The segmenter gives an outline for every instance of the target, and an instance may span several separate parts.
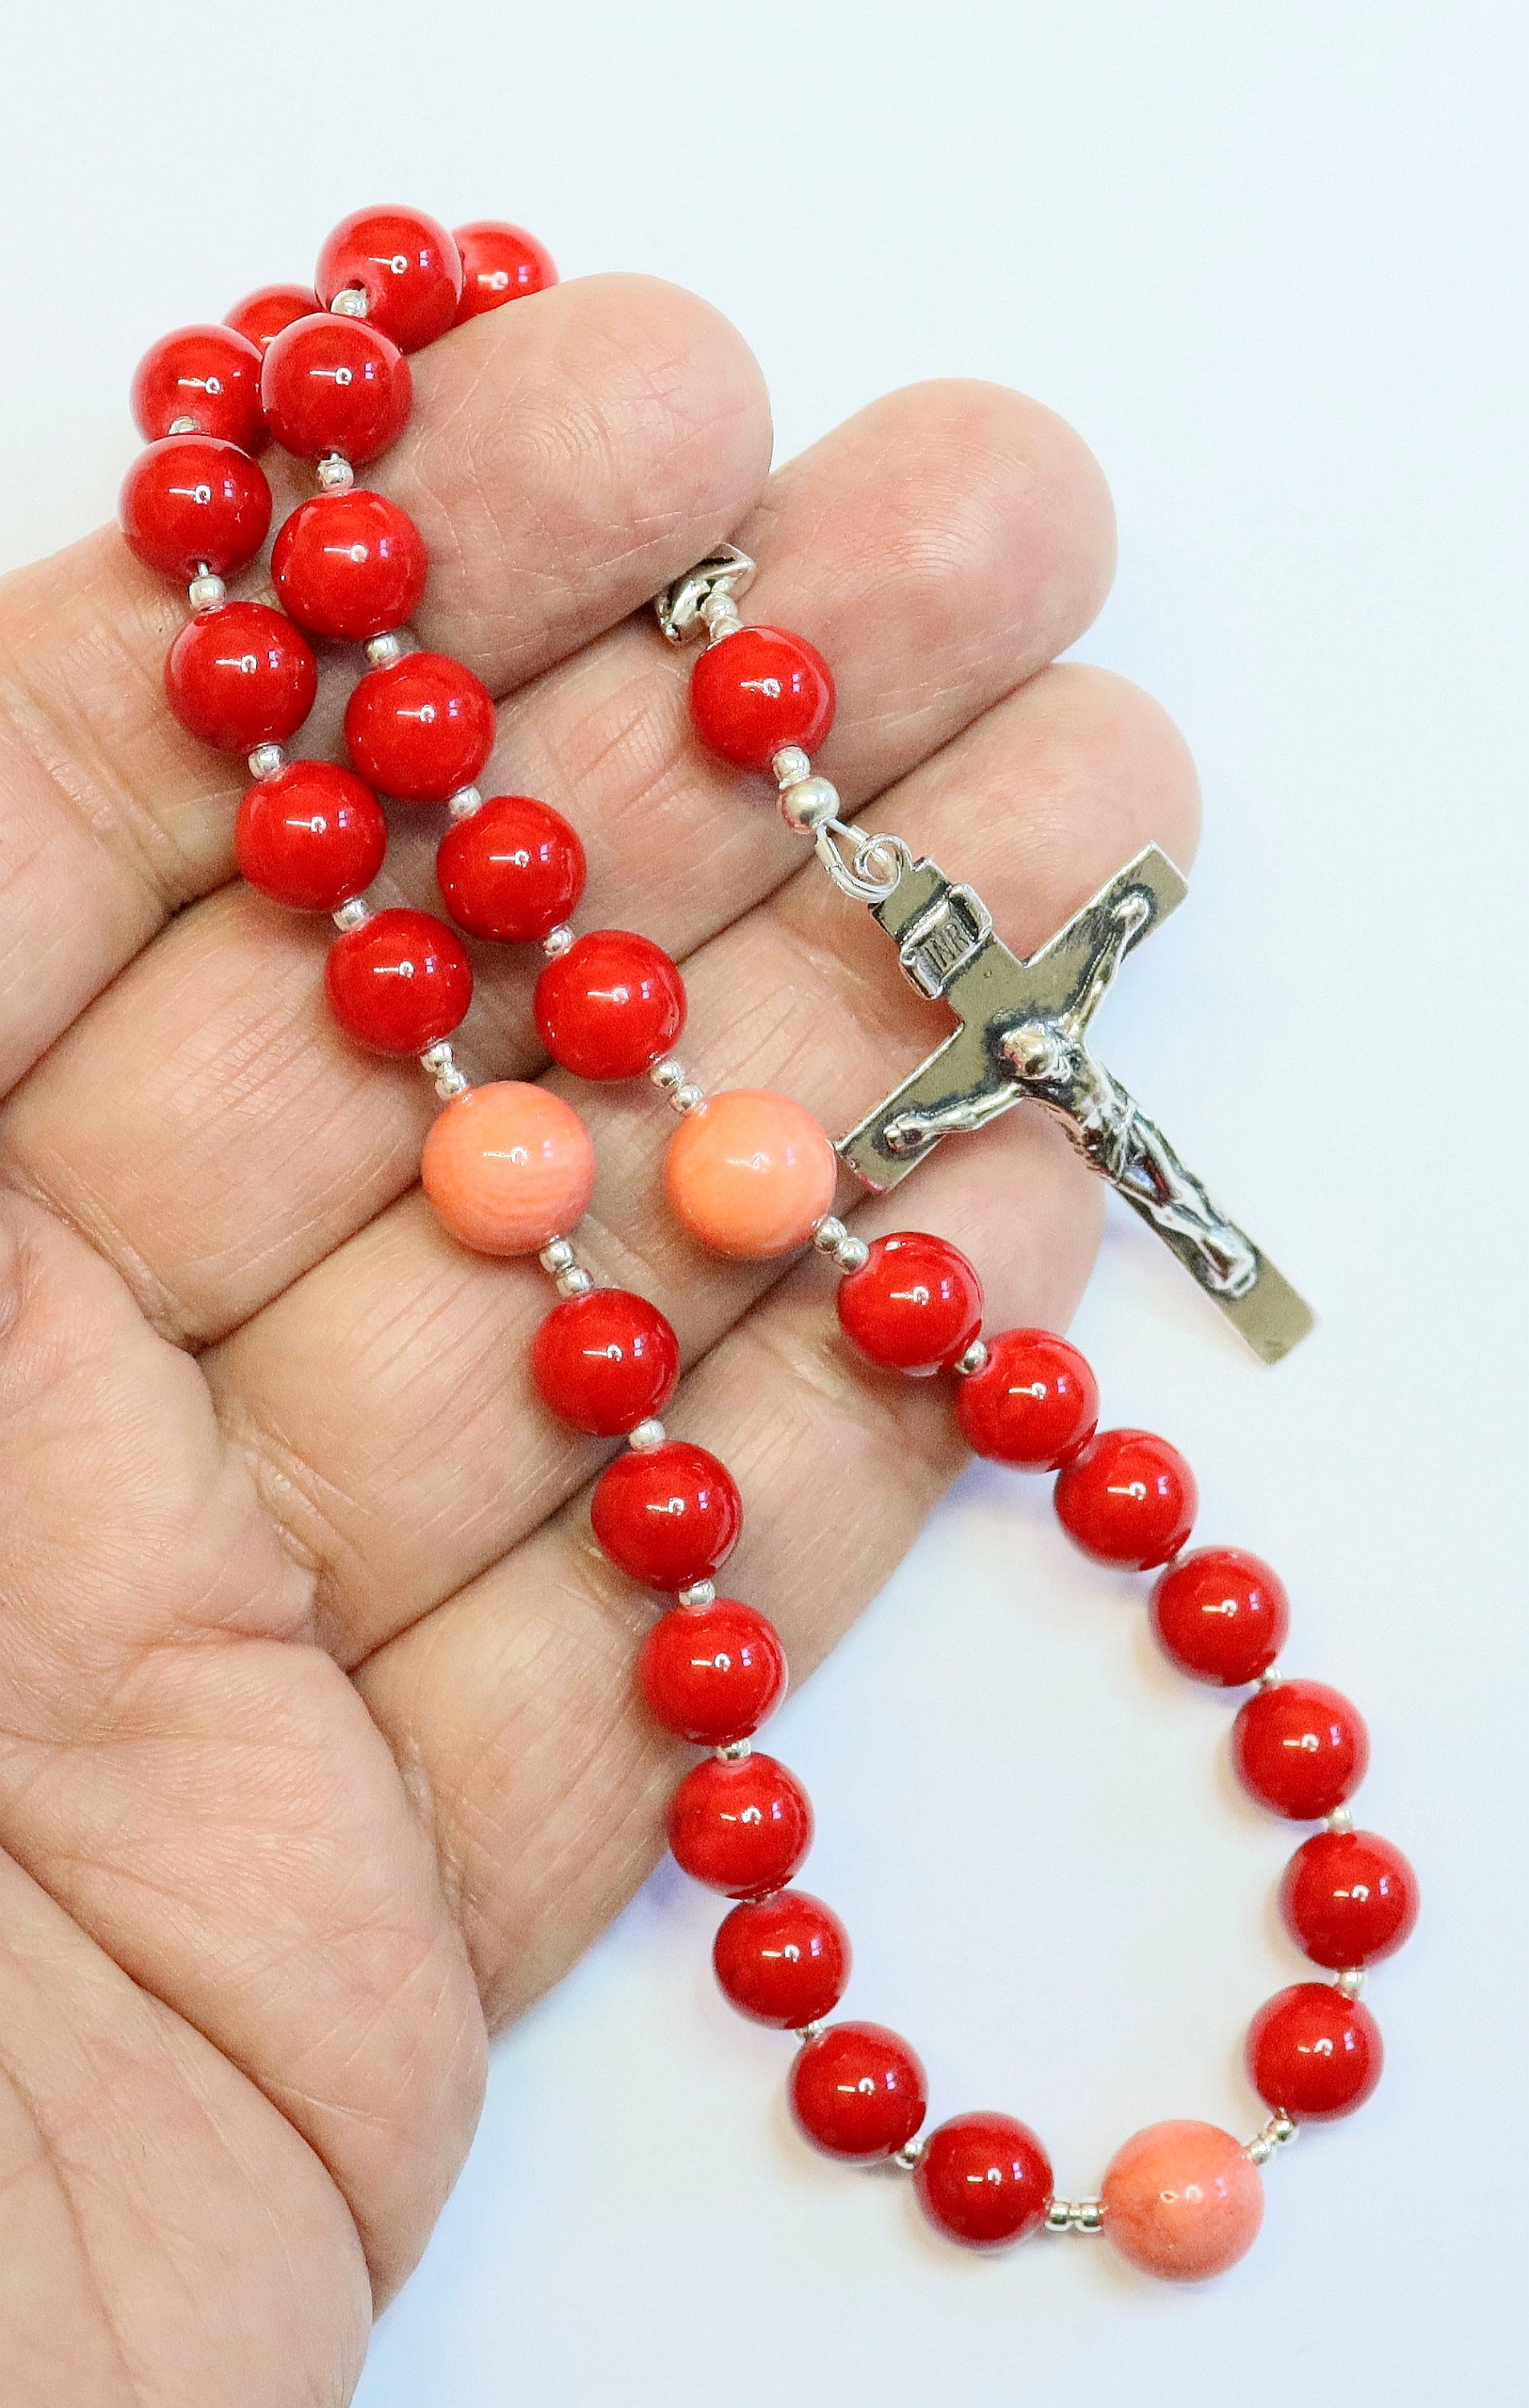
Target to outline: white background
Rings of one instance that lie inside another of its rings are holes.
[[[1114,1418],[1165,1427],[1202,1471],[1203,1534],[1253,1545],[1287,1573],[1298,1615],[1289,1660],[1357,1696],[1377,1742],[1362,1812],[1415,1855],[1426,1893],[1418,1939],[1370,1985],[1391,2054],[1382,2091],[1353,2123],[1307,2134],[1271,2171],[1265,2234],[1245,2265],[1207,2290],[1150,2287],[1095,2243],[1044,2241],[993,2262],[935,2244],[896,2180],[839,2172],[793,2142],[779,2104],[788,2047],[723,2010],[706,1969],[714,1902],[663,1871],[572,1978],[498,2048],[482,2135],[424,2267],[378,2334],[364,2408],[559,2408],[617,2395],[633,2408],[856,2408],[889,2397],[1284,2405],[1293,2395],[1494,2404],[1522,2400],[1524,1836],[1523,1131],[1526,22],[1515,0],[1314,0],[688,6],[87,6],[7,10],[1,120],[0,556],[8,566],[106,516],[134,441],[121,396],[146,341],[268,278],[304,273],[331,221],[369,198],[529,222],[569,273],[623,265],[688,282],[732,313],[773,383],[783,457],[886,386],[956,371],[1020,383],[1072,417],[1114,480],[1123,536],[1119,590],[1082,650],[1152,687],[1186,727],[1206,778],[1208,828],[1193,905],[1133,964],[1108,1009],[1108,1055],[1322,1312],[1321,1333],[1277,1374],[1256,1369],[1145,1234],[1116,1225],[1079,1324]],[[1066,1553],[1035,1488],[976,1471],[850,1641],[777,1727],[821,1812],[811,1883],[848,1912],[859,1957],[849,2006],[907,2028],[931,2062],[936,2112],[1001,2103],[1040,2127],[1065,2189],[1088,2191],[1121,2136],[1170,2113],[1256,2125],[1236,2057],[1248,2012],[1299,1968],[1267,1904],[1291,1835],[1239,1802],[1223,1770],[1227,1703],[1167,1675],[1120,1584]]]

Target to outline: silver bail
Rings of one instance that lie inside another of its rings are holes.
[[[654,597],[653,607],[664,637],[672,644],[680,647],[695,636],[708,631],[707,607],[724,597],[734,602],[751,585],[757,571],[757,562],[736,546],[723,544]]]

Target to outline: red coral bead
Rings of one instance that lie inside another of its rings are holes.
[[[119,522],[130,548],[148,566],[187,581],[204,566],[221,578],[234,575],[259,552],[268,529],[272,506],[269,487],[262,469],[233,443],[199,436],[170,437],[149,446],[130,466],[119,494]]]
[[[1247,2039],[1246,2058],[1250,2080],[1266,2104],[1298,2121],[1329,2120],[1352,2113],[1373,2094],[1382,2073],[1384,2051],[1379,2028],[1366,2007],[1326,1983],[1303,1983],[1288,1987],[1267,2001],[1253,2018]]]
[[[584,851],[577,832],[561,814],[533,797],[493,795],[467,817],[453,824],[441,841],[436,865],[441,892],[454,919],[473,935],[506,942],[537,942],[566,919],[583,893],[586,872]]]
[[[166,437],[177,419],[191,418],[199,433],[253,452],[267,439],[261,402],[261,351],[254,343],[227,325],[208,324],[191,325],[161,338],[142,358],[132,380],[131,403],[136,424],[149,442]]]
[[[767,1755],[754,1753],[735,1762],[711,1757],[695,1766],[680,1784],[672,1801],[667,1821],[669,1845],[677,1862],[693,1878],[735,1898],[754,1898],[773,1892],[788,1883],[807,1854],[813,1834],[813,1815],[805,1790],[788,1769]]]
[[[621,1289],[598,1289],[558,1304],[541,1324],[532,1346],[532,1371],[536,1387],[548,1406],[574,1426],[600,1435],[622,1435],[663,1411],[679,1381],[679,1342],[667,1318],[644,1297]]]
[[[374,1051],[401,1057],[418,1054],[450,1035],[464,1017],[472,997],[473,977],[468,958],[458,936],[435,916],[411,909],[390,909],[336,938],[326,961],[325,987],[336,1019],[350,1036]]]
[[[542,969],[533,1001],[541,1039],[553,1059],[579,1076],[593,1081],[617,1081],[639,1076],[665,1054],[685,1024],[686,999],[682,978],[670,956],[648,939],[626,931],[602,930],[586,934]]]
[[[907,2043],[888,2028],[867,2022],[845,2022],[831,2027],[801,2048],[791,2071],[789,2096],[793,2116],[806,2138],[822,2152],[850,2162],[868,2163],[890,2157],[914,2136],[923,2120],[927,2105],[927,2081],[922,2062]]]
[[[1047,2151],[1032,2129],[1017,2119],[998,2113],[969,2113],[950,2119],[930,2134],[914,2172],[914,2192],[931,2223],[950,2238],[978,2249],[996,2249],[1022,2239],[1044,2222],[1053,2190],[1053,2171]]]
[[[495,731],[493,702],[482,681],[457,661],[435,652],[418,652],[366,674],[356,683],[345,714],[345,736],[355,767],[378,791],[404,801],[429,803],[444,801],[460,789],[474,782],[492,752]]]
[[[660,1590],[679,1590],[712,1576],[733,1552],[741,1529],[743,1505],[736,1485],[723,1465],[707,1450],[685,1441],[668,1440],[656,1447],[629,1451],[607,1465],[593,1491],[591,1509],[594,1534],[610,1557],[638,1582]]]
[[[769,625],[750,625],[707,647],[697,659],[690,682],[690,708],[701,741],[721,757],[746,769],[767,770],[777,752],[789,745],[813,751],[829,732],[835,714],[835,681],[823,657],[806,639]]]
[[[1313,1681],[1284,1681],[1247,1700],[1235,1720],[1232,1736],[1233,1760],[1241,1783],[1257,1800],[1290,1819],[1317,1820],[1332,1813],[1349,1798],[1364,1777],[1370,1757],[1367,1729],[1356,1709],[1336,1690]]]
[[[750,2019],[781,2029],[799,2029],[826,2016],[836,2005],[848,1982],[851,1960],[849,1938],[842,1922],[823,1902],[807,1893],[787,1888],[764,1899],[740,1903],[723,1919],[714,1942],[713,1961],[719,1985],[731,2003]]]
[[[979,1332],[983,1305],[982,1286],[974,1267],[959,1250],[937,1237],[905,1231],[873,1240],[865,1263],[840,1282],[836,1302],[840,1324],[858,1349],[878,1366],[917,1375],[931,1374],[955,1364]]]
[[[272,339],[264,354],[261,389],[266,421],[278,441],[299,457],[315,458],[336,452],[358,466],[389,448],[406,425],[413,397],[407,361],[385,335],[364,322],[320,313],[295,322]]]
[[[360,642],[400,626],[411,616],[424,592],[429,565],[422,538],[408,513],[382,495],[363,488],[316,496],[299,505],[282,524],[272,552],[272,577],[279,597],[293,621],[320,636]]]
[[[1078,1350],[1057,1335],[1039,1329],[1016,1329],[987,1340],[988,1359],[981,1370],[963,1379],[956,1396],[957,1415],[967,1443],[978,1455],[1028,1469],[1056,1469],[1080,1452],[1095,1433],[1099,1403],[1097,1384],[1089,1364]]]
[[[240,871],[250,884],[278,901],[300,910],[330,912],[363,892],[380,870],[387,846],[387,824],[378,800],[361,781],[336,765],[299,760],[251,787],[241,800],[236,825],[236,849]]]
[[[276,336],[302,317],[319,314],[321,306],[312,288],[292,283],[274,283],[255,289],[226,312],[224,323],[251,341],[263,354]]]
[[[736,1600],[720,1598],[709,1608],[671,1610],[651,1628],[639,1658],[639,1678],[649,1707],[663,1727],[699,1745],[722,1746],[751,1736],[784,1698],[788,1676],[785,1653],[778,1633],[766,1618]]]
[[[558,282],[557,271],[549,251],[538,239],[525,230],[505,222],[479,221],[458,227],[453,233],[463,267],[463,282],[454,322],[459,323]]]
[[[1314,1962],[1334,1970],[1361,1966],[1391,1955],[1404,1943],[1415,1926],[1419,1909],[1418,1881],[1408,1858],[1393,1844],[1370,1831],[1318,1832],[1294,1852],[1283,1876],[1279,1896],[1283,1917],[1295,1942]]]
[[[1198,1504],[1196,1483],[1184,1456],[1169,1442],[1149,1432],[1130,1428],[1103,1431],[1063,1468],[1053,1491],[1056,1513],[1077,1544],[1095,1559],[1136,1570],[1153,1569],[1177,1555],[1190,1534]]]
[[[1165,1652],[1177,1666],[1192,1677],[1221,1686],[1237,1686],[1257,1680],[1274,1660],[1289,1635],[1290,1611],[1287,1594],[1278,1575],[1256,1555],[1231,1547],[1211,1547],[1190,1552],[1162,1574],[1153,1590],[1150,1609],[1152,1627]]]
[[[247,753],[262,743],[282,741],[306,721],[317,694],[317,670],[313,653],[304,636],[280,613],[264,605],[242,601],[200,613],[183,628],[171,648],[165,663],[165,691],[172,711],[193,735],[221,750]]]
[[[359,209],[343,219],[323,242],[316,269],[315,286],[326,310],[341,289],[359,289],[366,294],[369,323],[375,324],[406,352],[431,342],[452,325],[463,286],[463,265],[454,239],[443,225],[421,210],[386,207]]]

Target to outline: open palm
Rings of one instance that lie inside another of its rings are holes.
[[[441,1232],[412,1182],[433,1099],[418,1072],[356,1053],[325,1019],[320,975],[328,933],[230,882],[237,775],[176,728],[159,681],[180,607],[108,530],[0,586],[0,2358],[12,2408],[290,2408],[348,2398],[374,2313],[416,2260],[474,2130],[488,2033],[560,1976],[649,1870],[682,1754],[633,1701],[633,1661],[652,1609],[593,1549],[582,1494],[602,1453],[551,1423],[527,1384],[527,1342],[550,1298],[536,1266],[470,1256]],[[637,926],[684,958],[693,1008],[684,1057],[707,1085],[780,1086],[843,1127],[932,1045],[941,1016],[898,985],[878,931],[809,872],[760,783],[732,778],[691,741],[679,659],[639,606],[719,538],[736,534],[763,561],[750,612],[800,627],[834,662],[841,703],[822,764],[846,798],[980,886],[1009,939],[1027,950],[1150,836],[1183,859],[1193,844],[1193,776],[1156,707],[1101,672],[1050,666],[1098,608],[1111,566],[1108,497],[1079,439],[1038,406],[982,385],[923,386],[877,404],[767,482],[769,420],[756,368],[735,333],[693,297],[624,277],[565,285],[470,323],[417,358],[413,427],[376,479],[415,514],[435,564],[419,636],[467,661],[503,699],[486,790],[538,794],[579,826],[592,869],[583,924]],[[688,1365],[668,1425],[717,1450],[739,1478],[748,1518],[728,1584],[778,1621],[799,1671],[821,1656],[895,1563],[960,1458],[937,1384],[878,1379],[840,1348],[821,1264],[743,1266],[703,1258],[666,1218],[658,1172],[671,1122],[646,1085],[595,1095],[559,1079],[592,1119],[602,1169],[579,1250],[597,1276],[650,1294],[678,1326]],[[864,1226],[931,1226],[976,1254],[997,1322],[1065,1320],[1093,1255],[1097,1198],[1054,1129],[1023,1112],[936,1160]],[[479,949],[477,1000],[458,1050],[472,1075],[537,1075],[527,955]],[[388,875],[407,900],[432,902],[436,813],[399,811]],[[308,738],[329,750],[352,665],[335,659]]]

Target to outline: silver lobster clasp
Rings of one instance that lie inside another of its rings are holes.
[[[735,602],[753,582],[757,565],[752,558],[735,546],[723,544],[654,597],[653,608],[664,638],[678,647],[709,629],[711,610],[720,603]]]

